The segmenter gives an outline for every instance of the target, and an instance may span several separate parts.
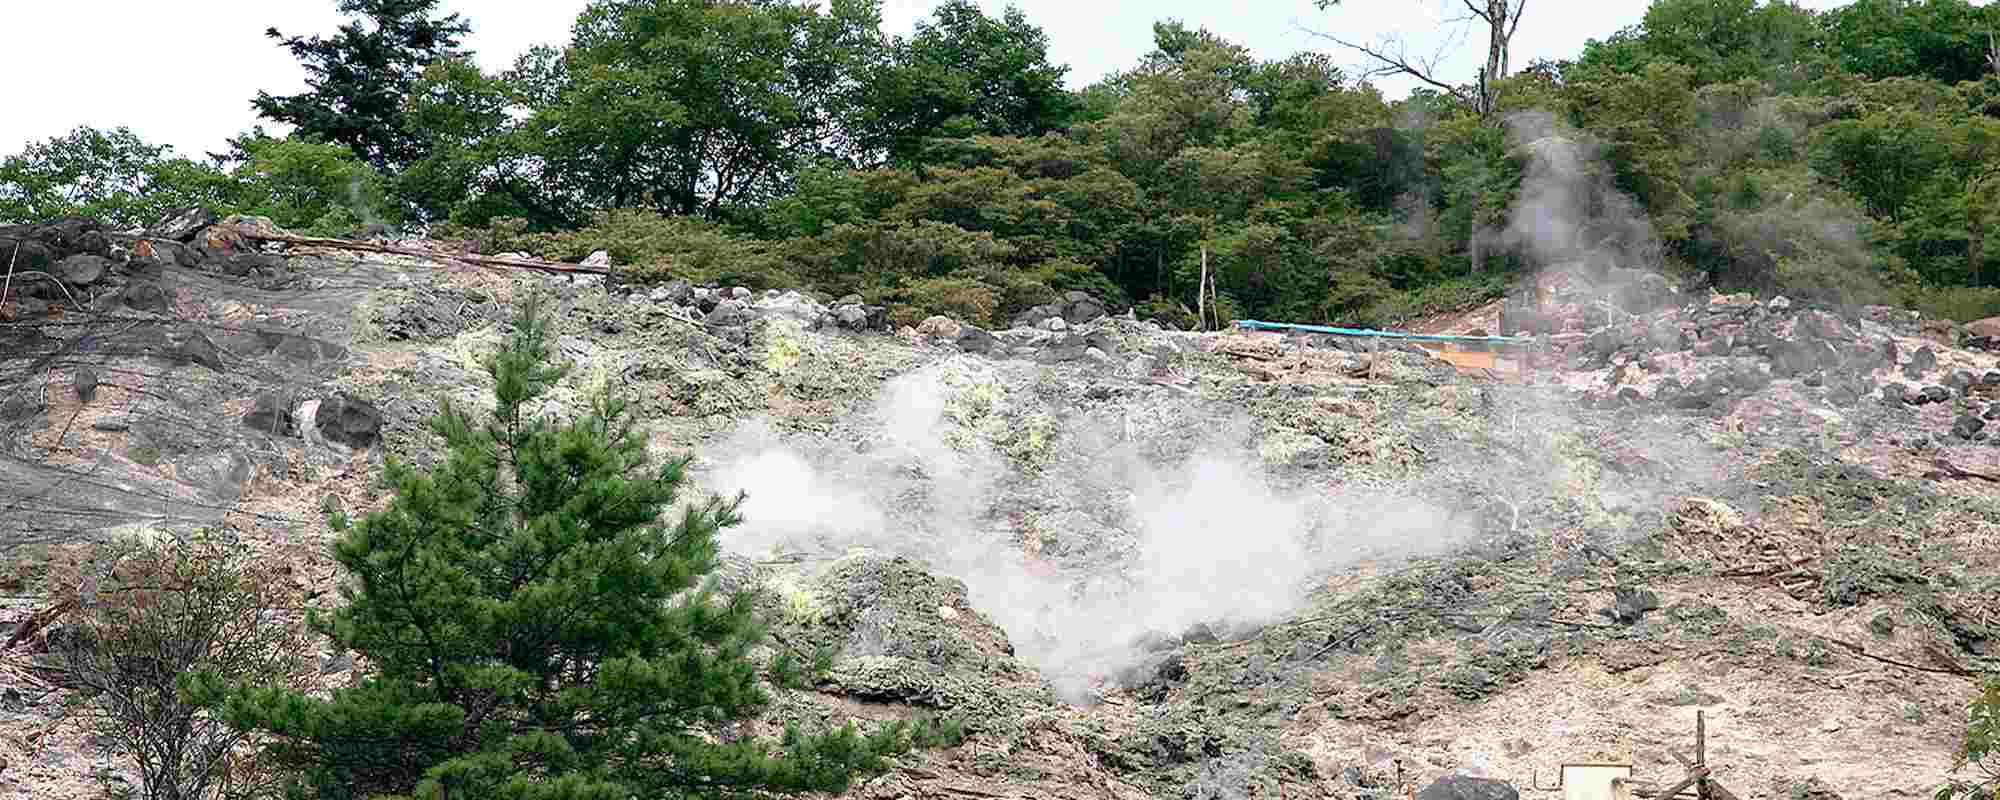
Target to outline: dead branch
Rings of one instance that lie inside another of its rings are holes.
[[[1907,669],[1937,674],[1944,674],[1965,677],[1980,677],[1978,671],[1955,666],[1947,667],[1925,667],[1869,653],[1860,645],[1839,639],[1828,637],[1822,637],[1827,641],[1840,646],[1861,657],[1882,663]]]
[[[555,273],[609,275],[611,271],[607,268],[582,266],[534,259],[507,259],[467,254],[443,253],[421,249],[337,239],[327,239],[264,233],[245,228],[236,228],[237,232],[247,239],[307,246],[402,255],[443,260],[450,260],[485,267],[528,269]]]
[[[1378,62],[1377,66],[1366,69],[1362,72],[1362,77],[1376,77],[1399,74],[1406,75],[1439,89],[1464,102],[1470,103],[1474,101],[1462,87],[1453,86],[1433,77],[1437,62],[1442,60],[1441,54],[1427,63],[1419,59],[1414,62],[1403,51],[1399,41],[1394,55],[1381,48],[1353,43],[1330,34],[1301,28],[1309,35],[1327,40],[1341,46],[1360,53]]]
[[[1940,455],[1934,459],[1933,464],[1937,469],[1924,473],[1923,478],[1930,479],[1950,478],[1955,479],[1975,479],[1995,483],[2000,483],[2000,475],[1972,471],[1964,469],[1950,463],[1948,459]]]

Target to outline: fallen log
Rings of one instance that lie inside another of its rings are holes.
[[[594,267],[530,259],[501,258],[468,254],[448,253],[367,242],[265,233],[239,226],[233,229],[245,239],[283,243],[295,245],[412,256],[416,257],[458,261],[479,266],[526,269],[557,273],[607,275],[612,271],[605,267]]]

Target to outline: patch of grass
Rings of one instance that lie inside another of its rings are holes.
[[[162,451],[156,446],[149,444],[140,444],[128,448],[127,457],[136,463],[149,467],[157,466],[162,457]]]
[[[1784,449],[1750,471],[1751,480],[1770,484],[1772,494],[1780,496],[1798,496],[1812,503],[1818,521],[1842,526],[1873,525],[1906,525],[1914,518],[1936,510],[1942,504],[1942,497],[1921,484],[1883,478],[1862,467],[1818,458],[1796,449]]]

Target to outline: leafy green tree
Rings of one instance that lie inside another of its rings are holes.
[[[884,757],[939,732],[896,723],[864,737],[850,727],[812,736],[790,727],[781,742],[704,738],[704,730],[758,711],[770,700],[753,650],[767,641],[749,592],[718,597],[705,577],[718,565],[717,531],[738,522],[741,498],[693,500],[666,520],[685,488],[689,458],[649,469],[646,440],[623,400],[599,394],[569,422],[539,415],[545,392],[567,369],[550,362],[551,330],[536,301],[528,302],[503,350],[485,359],[496,405],[480,415],[447,403],[433,425],[449,448],[442,463],[428,470],[392,462],[385,478],[396,494],[389,507],[344,527],[333,553],[352,580],[341,589],[345,606],[308,617],[311,627],[364,658],[361,679],[324,697],[197,676],[189,689],[234,724],[275,738],[267,753],[300,771],[296,790],[326,798],[404,797],[627,798],[747,796],[758,791],[841,791],[855,774],[883,768]],[[793,685],[802,674],[786,652],[771,661],[769,676]]]
[[[1818,142],[1813,155],[1815,169],[1862,199],[1871,215],[1894,222],[1900,221],[1924,185],[1934,180],[1951,155],[1947,130],[1933,118],[1911,110],[1895,109],[1857,119],[1835,121],[1822,127],[1817,133]]]
[[[170,209],[192,205],[223,206],[230,194],[229,177],[218,167],[173,156],[168,146],[149,144],[125,127],[107,131],[81,126],[64,135],[30,145],[0,163],[0,223],[28,223],[72,215],[88,216],[118,227],[141,227],[155,223]]]
[[[878,6],[868,0],[835,0],[824,8],[782,0],[597,0],[582,12],[559,71],[549,70],[546,102],[538,105],[528,127],[540,141],[538,155],[545,173],[564,176],[578,195],[597,208],[651,207],[666,213],[718,218],[733,208],[751,208],[781,196],[797,169],[819,157],[854,159],[859,149],[852,136],[864,76],[883,59]]]
[[[461,53],[458,40],[472,29],[458,14],[434,16],[441,0],[339,0],[337,8],[342,15],[358,18],[342,26],[333,38],[285,36],[272,27],[265,35],[280,42],[306,68],[308,92],[278,98],[260,90],[252,104],[261,117],[294,126],[304,136],[350,148],[356,158],[392,175],[427,154],[427,139],[406,117],[406,104],[412,88],[429,64]]]
[[[1653,62],[1637,73],[1606,76],[1568,86],[1581,128],[1605,142],[1603,156],[1614,171],[1618,187],[1642,202],[1661,238],[1670,241],[1685,239],[1694,210],[1686,178],[1695,157],[1693,142],[1696,107],[1692,69],[1672,62]]]
[[[259,129],[231,141],[233,157],[236,161],[224,205],[230,210],[269,217],[279,226],[309,235],[334,236],[348,234],[370,225],[390,227],[400,223],[400,211],[388,194],[388,182],[373,167],[358,160],[342,145],[317,142],[294,135],[280,140]]]
[[[560,70],[543,49],[525,54],[510,71],[488,76],[466,57],[445,58],[430,64],[411,90],[407,111],[408,122],[426,139],[426,155],[394,177],[393,192],[425,220],[450,220],[458,224],[484,225],[499,217],[522,218],[537,232],[574,227],[587,218],[580,200],[559,174],[542,168],[540,141],[519,120],[531,112]]]
[[[1048,36],[1012,6],[998,19],[986,16],[971,0],[947,0],[933,11],[933,19],[919,22],[910,38],[896,43],[892,63],[874,74],[868,96],[865,127],[873,127],[892,163],[911,164],[921,154],[925,140],[940,135],[960,137],[978,134],[1029,137],[1067,128],[1077,103],[1062,84],[1067,67],[1048,63]]]
[[[1825,70],[1824,29],[1815,13],[1784,0],[1761,2],[1754,0],[1660,0],[1651,4],[1639,24],[1621,31],[1606,40],[1587,43],[1575,66],[1578,73],[1634,73],[1655,62],[1677,63],[1692,69],[1697,86],[1756,78],[1788,86],[1797,85]]]
[[[1989,35],[2000,23],[2000,10],[1990,5],[1981,7],[1965,0],[1858,0],[1825,13],[1833,50],[1845,69],[1874,80],[1901,76],[1930,78],[1948,85],[1978,79],[1993,70],[1988,60]]]

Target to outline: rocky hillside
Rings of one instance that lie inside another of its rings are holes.
[[[138,531],[221,527],[285,563],[308,596],[333,598],[325,511],[379,508],[382,459],[434,457],[425,422],[443,400],[486,402],[478,358],[499,344],[511,304],[530,291],[558,299],[562,354],[575,365],[545,412],[607,387],[636,399],[661,455],[694,451],[703,487],[751,494],[723,580],[759,588],[785,642],[840,645],[834,673],[813,691],[785,695],[760,728],[949,711],[970,725],[965,745],[911,757],[853,797],[1396,798],[1452,774],[1546,786],[1562,762],[1628,761],[1642,780],[1673,783],[1702,709],[1715,776],[1740,797],[1927,797],[1947,772],[1967,702],[1996,642],[1993,566],[2000,555],[2000,440],[1986,428],[2000,413],[2000,364],[1993,338],[1885,308],[1807,308],[1778,299],[1681,293],[1657,275],[1560,267],[1545,272],[1539,309],[1465,319],[1534,340],[1519,376],[1465,373],[1409,344],[1318,335],[1172,332],[1073,294],[991,332],[938,317],[900,330],[858,299],[677,284],[635,290],[593,275],[488,268],[453,258],[256,243],[261,221],[191,215],[138,237],[79,220],[0,230],[0,253],[16,252],[0,326],[0,635],[0,797],[75,797],[104,759],[60,718],[67,692],[37,676],[55,565],[88,558],[88,543]],[[343,680],[353,660],[326,652],[326,680]]]

